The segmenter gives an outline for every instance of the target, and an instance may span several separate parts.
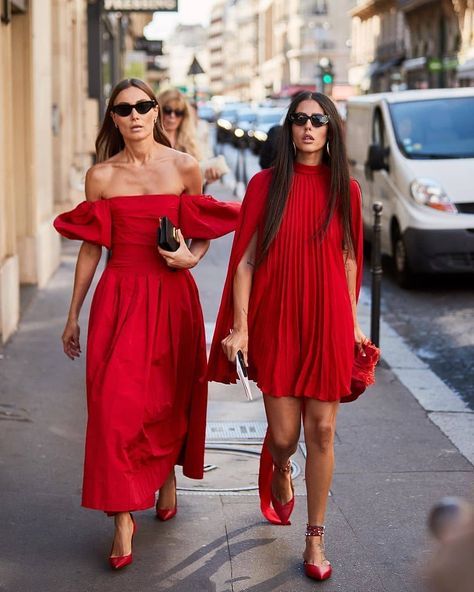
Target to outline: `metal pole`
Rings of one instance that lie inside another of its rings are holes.
[[[238,147],[237,152],[236,158],[235,179],[235,185],[233,193],[233,197],[237,196],[239,183],[240,183],[240,169],[241,151]]]
[[[375,202],[372,207],[374,214],[374,219],[371,254],[371,272],[372,276],[371,297],[371,340],[378,348],[380,343],[380,319],[381,297],[381,281],[382,277],[381,252],[381,215],[383,207],[382,202]]]

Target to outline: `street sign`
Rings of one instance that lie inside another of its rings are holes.
[[[178,12],[178,0],[103,0],[104,4],[104,10],[107,11],[132,12]]]
[[[145,51],[149,55],[163,55],[163,40],[149,40],[144,37],[140,37],[135,39],[134,46],[135,51]]]

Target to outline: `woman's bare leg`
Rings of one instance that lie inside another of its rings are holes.
[[[132,551],[132,547],[133,523],[129,512],[119,512],[114,515],[115,525],[115,531],[111,554],[112,557],[119,557],[129,555]]]
[[[324,402],[313,399],[306,399],[303,417],[305,439],[307,452],[305,476],[306,476],[308,517],[309,525],[324,525],[327,501],[333,474],[334,462],[334,440],[336,424],[336,418],[339,402]],[[324,557],[320,544],[322,538],[318,536],[308,536],[306,540],[306,547],[303,558],[309,563],[317,565],[323,565]]]
[[[157,503],[157,509],[173,509],[176,504],[175,471],[173,467],[166,480],[163,484],[159,491],[159,495]]]
[[[301,401],[294,397],[274,397],[264,394],[264,401],[268,425],[269,437],[267,441],[271,455],[275,464],[280,467],[284,467],[297,448],[301,423]],[[293,495],[291,487],[290,472],[274,471],[273,475],[272,488],[273,493],[279,502],[283,504],[287,503]]]

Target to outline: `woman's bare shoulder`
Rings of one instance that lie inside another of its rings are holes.
[[[175,163],[178,169],[183,173],[189,173],[199,169],[199,163],[194,157],[189,154],[175,150]]]
[[[87,171],[85,181],[85,189],[86,199],[89,201],[96,201],[102,199],[104,195],[104,191],[112,178],[114,166],[112,162],[110,160],[94,165]]]

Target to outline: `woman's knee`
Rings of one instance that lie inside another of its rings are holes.
[[[289,456],[293,455],[296,451],[298,445],[299,433],[289,433],[283,434],[281,433],[277,434],[271,433],[271,444],[273,449],[276,454],[283,456]]]
[[[321,421],[317,422],[311,422],[311,425],[305,425],[305,440],[308,447],[316,448],[323,453],[330,451],[332,448],[334,443],[335,429],[335,422],[327,421]]]

